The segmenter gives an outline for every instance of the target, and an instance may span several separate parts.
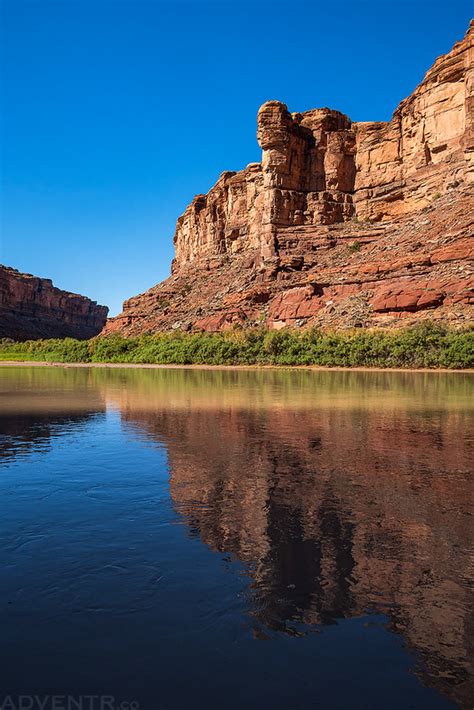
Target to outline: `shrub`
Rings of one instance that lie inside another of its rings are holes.
[[[6,339],[0,340],[0,359],[25,360],[40,360],[66,362],[141,363],[172,364],[249,365],[253,364],[391,367],[465,368],[474,366],[474,329],[451,330],[442,325],[426,322],[413,327],[397,331],[363,330],[328,332],[313,328],[298,330],[287,328],[269,331],[262,328],[238,329],[217,333],[187,333],[179,332],[148,334],[128,338],[118,335],[99,337],[86,341],[78,341],[70,338],[16,342]]]
[[[349,250],[352,252],[356,252],[360,251],[361,247],[361,243],[357,240],[356,240],[349,245]]]

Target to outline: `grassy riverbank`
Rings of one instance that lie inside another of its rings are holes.
[[[179,332],[141,336],[133,338],[114,336],[81,341],[68,338],[17,342],[0,340],[0,360],[82,363],[190,364],[213,365],[312,365],[340,367],[435,368],[461,369],[474,367],[474,330],[450,330],[438,325],[426,323],[409,329],[393,331],[379,331],[324,332],[314,329],[302,331],[286,329],[278,331],[254,330],[235,330],[222,333],[201,333],[191,334]]]

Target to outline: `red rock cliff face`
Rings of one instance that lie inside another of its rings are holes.
[[[19,340],[55,337],[70,337],[85,339],[98,334],[106,322],[108,308],[100,305],[83,296],[67,292],[54,287],[51,280],[38,278],[29,274],[23,274],[11,268],[0,266],[0,337],[7,337]]]
[[[174,241],[176,251],[170,280],[124,303],[124,313],[108,322],[106,332],[118,330],[128,333],[175,328],[217,330],[237,324],[265,323],[271,327],[312,324],[335,326],[368,325],[393,325],[427,316],[456,323],[465,321],[473,300],[473,279],[468,259],[471,255],[474,159],[473,88],[474,84],[473,24],[462,41],[435,63],[413,94],[398,106],[391,121],[355,123],[340,112],[325,108],[290,114],[284,103],[269,101],[258,110],[257,133],[263,160],[239,172],[224,172],[207,195],[198,195],[178,220]]]

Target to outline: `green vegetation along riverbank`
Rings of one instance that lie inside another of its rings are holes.
[[[83,363],[189,364],[212,365],[315,365],[331,367],[434,368],[462,369],[474,367],[474,328],[462,330],[450,330],[437,324],[425,323],[411,328],[393,331],[376,331],[324,332],[317,329],[268,331],[264,329],[227,331],[223,333],[197,333],[193,334],[178,332],[148,335],[126,338],[117,335],[82,341],[67,338],[18,342],[5,339],[0,341],[0,360]]]

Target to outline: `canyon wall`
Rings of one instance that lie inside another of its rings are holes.
[[[175,269],[194,259],[213,254],[232,253],[251,247],[260,247],[264,256],[276,254],[278,247],[278,229],[292,226],[330,224],[349,220],[355,216],[379,221],[429,205],[437,192],[444,193],[472,181],[474,169],[473,87],[474,83],[472,26],[465,40],[457,44],[449,54],[437,60],[415,92],[398,106],[391,121],[355,123],[339,112],[325,108],[290,114],[283,103],[271,100],[262,106],[257,117],[257,138],[262,151],[262,163],[250,165],[240,173],[225,172],[207,195],[198,195],[178,221],[174,242],[176,248]]]
[[[21,273],[13,269],[0,265],[0,337],[7,337],[17,340],[72,337],[80,339],[86,339],[97,335],[103,327],[107,318],[108,308],[100,305],[86,297],[61,290],[53,286],[52,281]]]
[[[323,108],[292,114],[282,102],[268,101],[257,113],[257,138],[262,151],[262,163],[252,163],[240,172],[224,172],[206,195],[198,195],[178,220],[174,239],[175,253],[170,280],[124,303],[124,313],[109,322],[105,332],[120,330],[126,333],[173,328],[216,330],[238,324],[266,323],[270,327],[289,325],[399,325],[402,315],[429,310],[428,316],[462,323],[474,298],[471,265],[474,158],[474,74],[473,23],[465,36],[449,53],[437,59],[413,94],[399,104],[390,122],[353,122],[339,111]],[[360,318],[347,298],[358,298]]]

